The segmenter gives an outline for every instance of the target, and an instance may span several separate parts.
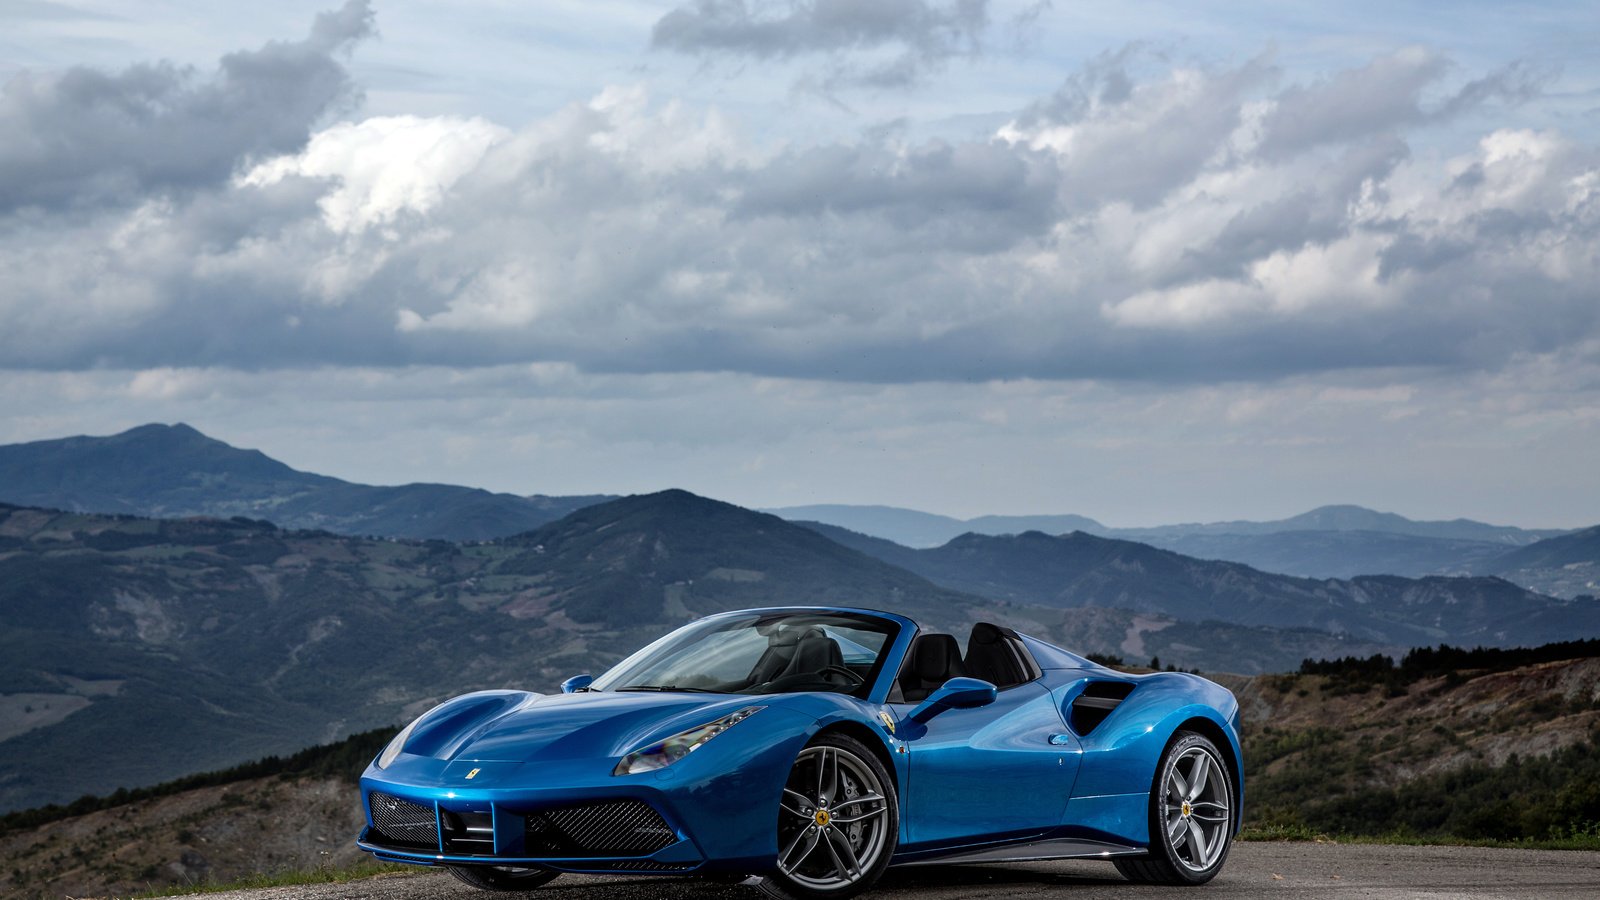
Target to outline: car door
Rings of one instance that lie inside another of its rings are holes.
[[[905,719],[916,703],[893,704],[901,724],[899,736],[908,750],[908,783],[902,802],[908,844],[954,844],[1042,832],[1061,824],[1081,755],[1079,744],[1064,723],[1050,692],[1037,680],[1000,691],[994,704],[970,709],[947,709],[920,726]]]

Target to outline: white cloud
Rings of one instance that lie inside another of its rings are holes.
[[[239,184],[254,187],[272,184],[290,176],[334,179],[337,185],[318,200],[326,225],[336,232],[347,233],[390,223],[403,212],[422,214],[436,206],[456,181],[479,165],[490,147],[510,134],[506,129],[481,119],[441,117],[392,116],[339,124],[315,134],[301,153],[264,161],[240,177]]]

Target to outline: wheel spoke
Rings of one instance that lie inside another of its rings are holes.
[[[811,814],[804,811],[814,806],[813,801],[802,794],[789,788],[784,788],[784,800],[780,802],[780,807],[785,811],[802,819],[811,820]]]
[[[1176,798],[1181,800],[1189,797],[1189,787],[1188,783],[1177,769],[1175,763],[1172,768],[1169,780],[1169,788],[1175,792]]]
[[[1225,802],[1214,800],[1196,800],[1190,805],[1195,808],[1208,807],[1212,807],[1226,813],[1230,809]]]
[[[1224,823],[1228,821],[1228,815],[1202,815],[1196,812],[1191,814],[1191,818],[1210,823]]]
[[[817,827],[813,826],[802,830],[784,851],[779,860],[779,866],[785,873],[791,873],[807,858],[820,842],[821,832]]]
[[[854,880],[860,873],[859,862],[854,851],[845,835],[839,830],[826,828],[827,847],[841,877],[846,880]]]
[[[817,780],[816,795],[820,803],[830,801],[834,795],[834,786],[837,779],[837,769],[836,752],[825,747],[820,749],[817,765]],[[833,757],[833,770],[830,775],[830,757]]]
[[[1192,858],[1198,867],[1203,868],[1209,864],[1209,853],[1204,832],[1199,823],[1191,818],[1188,822],[1188,832]]]
[[[1190,801],[1195,800],[1205,789],[1209,775],[1210,767],[1210,759],[1208,755],[1202,752],[1196,755],[1194,766],[1191,772],[1191,782],[1184,798]]]
[[[1186,823],[1181,813],[1175,813],[1169,817],[1167,828],[1170,841],[1174,848],[1180,847],[1187,837]]]

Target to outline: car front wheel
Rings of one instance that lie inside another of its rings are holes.
[[[834,733],[820,737],[798,755],[783,792],[776,824],[778,853],[773,871],[761,880],[760,887],[769,897],[838,900],[854,896],[872,887],[887,867],[898,843],[898,804],[889,773],[877,756],[855,739]]]

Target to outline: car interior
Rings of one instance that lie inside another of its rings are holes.
[[[976,623],[969,634],[965,655],[953,634],[921,633],[914,639],[901,670],[891,701],[919,702],[951,678],[965,676],[985,680],[1004,690],[1031,681],[1039,676],[1039,670],[1013,631],[988,623]]]

